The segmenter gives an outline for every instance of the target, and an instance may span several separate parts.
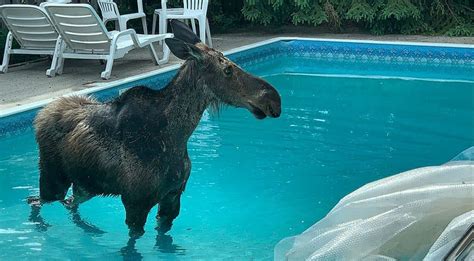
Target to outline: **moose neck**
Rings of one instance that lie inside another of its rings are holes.
[[[207,89],[205,82],[197,68],[198,64],[193,61],[187,61],[181,68],[171,82],[165,87],[164,92],[165,97],[171,97],[168,118],[173,119],[169,124],[169,131],[183,136],[184,141],[187,141],[198,124],[205,110],[215,99],[214,95]]]

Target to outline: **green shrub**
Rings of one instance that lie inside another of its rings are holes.
[[[407,34],[442,34],[450,36],[474,36],[474,7],[471,0],[231,0],[210,0],[208,15],[213,33],[231,32],[251,24],[258,24],[266,26],[277,26],[291,24],[317,26],[324,25],[333,28],[335,32],[350,25],[360,27],[374,34],[398,33]],[[149,28],[151,28],[152,18],[154,10],[161,7],[161,0],[143,0]],[[137,11],[136,0],[115,0],[123,14]],[[38,56],[20,55],[13,55],[10,63],[16,63],[38,58]],[[0,27],[0,59],[3,58],[3,50],[7,33],[6,29]],[[141,21],[137,19],[130,22],[129,26],[141,32]],[[168,7],[182,7],[182,0],[168,0]],[[108,28],[112,29],[113,25],[109,24]]]
[[[473,35],[474,7],[469,0],[434,0],[430,1],[422,0],[290,0],[286,1],[280,0],[245,0],[242,12],[245,19],[253,23],[267,25],[294,24],[305,24],[314,26],[327,25],[335,29],[354,24],[375,34],[395,33],[412,34],[416,33],[443,34],[451,36],[468,36]]]

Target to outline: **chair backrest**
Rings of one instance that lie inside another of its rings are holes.
[[[207,12],[208,4],[208,0],[183,0],[184,8],[184,12],[191,12],[200,11],[205,13]]]
[[[39,5],[42,9],[45,5],[53,3],[58,3],[65,4],[70,3],[73,1],[71,0],[48,0],[45,2],[41,2]]]
[[[103,20],[104,22],[110,20],[117,20],[120,15],[120,13],[117,4],[112,1],[114,0],[98,0],[98,4],[102,14]],[[137,0],[137,5],[139,14],[140,13],[144,13],[143,4],[143,0]]]
[[[99,8],[100,8],[103,20],[105,22],[109,20],[117,20],[120,15],[117,5],[111,0],[99,0],[98,2]]]
[[[71,0],[46,0],[45,4],[46,3],[52,3],[65,4],[70,3],[73,1]]]
[[[110,47],[110,38],[107,30],[104,24],[90,4],[49,4],[45,6],[46,12],[49,16],[52,22],[69,48],[76,50],[99,51],[108,51]]]
[[[183,5],[184,13],[191,13],[200,12],[206,14],[207,12],[208,4],[208,0],[183,0]],[[167,0],[161,0],[162,9],[166,12],[167,6]]]
[[[42,8],[32,5],[2,5],[0,8],[0,15],[5,24],[22,48],[33,49],[54,49],[58,35],[49,18]]]

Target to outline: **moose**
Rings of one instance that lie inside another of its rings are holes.
[[[174,77],[167,86],[159,90],[155,90],[142,86],[132,87],[110,102],[102,103],[90,97],[82,96],[63,97],[51,103],[42,109],[35,118],[36,139],[39,146],[39,196],[28,199],[30,204],[36,206],[55,201],[60,201],[68,207],[77,207],[82,203],[95,196],[120,196],[126,212],[126,223],[129,229],[130,235],[143,235],[147,215],[155,205],[159,205],[157,230],[165,233],[170,230],[174,219],[178,216],[180,209],[180,199],[190,175],[191,165],[187,149],[188,140],[198,124],[202,115],[207,108],[218,108],[223,105],[246,108],[258,119],[267,117],[278,118],[281,113],[281,99],[277,90],[264,80],[247,73],[220,52],[205,45],[184,23],[174,20],[170,23],[175,37],[164,40],[172,53],[180,59],[185,60]],[[66,199],[67,190],[72,186],[72,195]]]

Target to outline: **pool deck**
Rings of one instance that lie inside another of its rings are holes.
[[[63,74],[52,78],[46,77],[45,72],[51,62],[44,60],[18,66],[12,66],[7,74],[0,74],[0,111],[46,99],[61,96],[69,93],[94,87],[106,82],[110,82],[145,73],[179,63],[179,60],[172,56],[168,64],[160,66],[153,65],[148,49],[140,49],[131,52],[122,59],[115,60],[111,78],[107,81],[101,80],[100,75],[104,67],[98,61],[82,60],[66,60]],[[276,37],[312,37],[332,39],[353,39],[364,40],[421,42],[444,43],[474,44],[474,37],[445,37],[392,35],[378,36],[363,34],[321,34],[296,32],[298,33],[281,33],[277,34],[265,33],[248,33],[213,35],[214,48],[224,51]]]

